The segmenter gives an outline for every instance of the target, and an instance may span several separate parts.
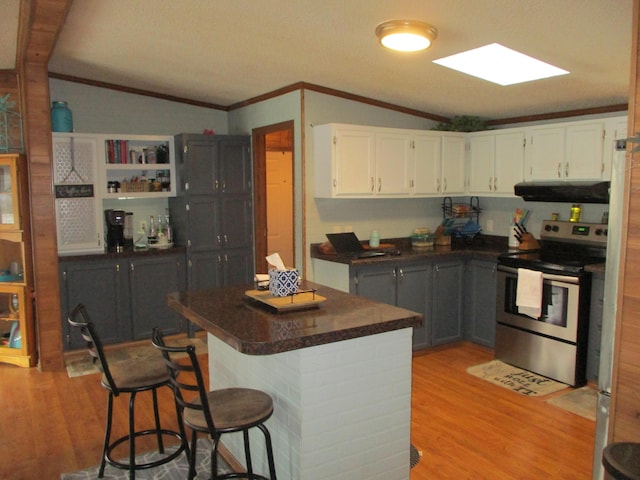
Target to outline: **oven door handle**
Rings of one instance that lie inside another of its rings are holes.
[[[579,278],[575,276],[569,276],[549,274],[543,272],[543,280],[548,280],[555,281],[572,284],[579,284]],[[516,268],[502,266],[498,266],[498,271],[500,271],[513,274],[517,276],[518,269]]]

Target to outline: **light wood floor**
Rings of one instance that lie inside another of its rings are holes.
[[[491,360],[494,351],[473,344],[466,343],[415,356],[413,361],[412,442],[423,454],[421,461],[411,472],[411,480],[429,479],[518,480],[540,479],[587,480],[591,478],[595,423],[546,403],[548,397],[526,397],[489,383],[466,373],[467,367]]]
[[[421,461],[411,472],[411,480],[471,479],[512,480],[554,478],[566,480],[591,478],[591,461],[595,423],[549,405],[542,399],[521,396],[467,374],[465,368],[492,359],[492,350],[466,343],[414,356],[413,365],[412,443],[424,454]],[[41,479],[58,479],[60,474],[96,465],[100,456],[105,418],[106,392],[99,386],[99,373],[70,379],[65,372],[47,373],[0,364],[0,479],[22,480]],[[117,398],[114,430],[117,435],[126,431],[127,398]],[[167,388],[160,392],[162,416],[171,428],[175,414],[171,393]],[[141,424],[150,425],[150,395],[139,395],[136,414]],[[206,356],[201,356],[201,365],[208,376]]]

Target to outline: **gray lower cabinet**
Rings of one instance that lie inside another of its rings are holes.
[[[464,294],[465,306],[465,337],[476,343],[493,348],[495,344],[496,306],[497,271],[497,261],[489,260],[471,259],[468,263],[467,267],[466,286]]]
[[[385,262],[351,266],[349,270],[349,292],[354,294],[419,312],[424,316],[423,326],[413,329],[413,349],[419,349],[454,342],[466,338],[476,343],[493,347],[495,335],[496,295],[496,260],[470,259],[462,255],[411,263],[407,262]]]
[[[152,328],[158,326],[167,334],[176,333],[182,330],[184,323],[180,316],[167,306],[167,293],[186,288],[184,254],[167,254],[136,258],[85,259],[61,262],[60,273],[63,345],[64,350],[80,348],[86,346],[77,330],[69,326],[67,318],[72,309],[79,303],[85,304],[102,342],[106,344],[111,344],[150,338]]]
[[[351,267],[350,276],[350,293],[354,294],[421,313],[424,318],[422,326],[414,328],[413,337],[413,348],[422,348],[430,345],[430,334],[428,308],[429,284],[431,265],[427,262],[411,264],[399,264],[387,262],[380,265],[367,265]]]
[[[433,262],[431,297],[432,306],[431,311],[432,346],[458,341],[463,338],[463,331],[462,327],[463,315],[462,301],[464,274],[464,259],[451,258],[446,260],[437,260]]]
[[[154,327],[160,327],[164,334],[172,334],[180,332],[185,321],[179,314],[167,306],[167,297],[169,293],[185,289],[185,283],[184,256],[167,255],[163,256],[135,259],[129,260],[129,282],[132,340],[150,339]]]
[[[110,260],[85,260],[61,263],[60,273],[63,346],[64,350],[80,348],[86,345],[78,331],[70,326],[67,320],[69,314],[78,303],[84,303],[101,340],[105,344],[110,344],[124,342],[131,338],[130,329],[131,321],[128,297],[129,284],[126,260]]]

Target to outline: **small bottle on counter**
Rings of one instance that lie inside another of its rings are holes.
[[[147,238],[148,242],[148,245],[153,245],[157,244],[158,240],[157,233],[157,229],[154,216],[150,216],[149,229]]]
[[[380,239],[379,232],[376,230],[372,230],[370,234],[369,245],[370,247],[374,248],[378,248],[380,244]]]
[[[581,208],[579,204],[573,204],[570,211],[570,222],[578,222],[580,221],[581,213]]]

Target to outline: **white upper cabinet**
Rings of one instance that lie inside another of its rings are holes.
[[[448,195],[465,194],[465,161],[466,135],[462,134],[443,134],[442,139],[442,157],[441,180],[441,187],[440,194]]]
[[[602,179],[604,171],[604,162],[603,157],[604,153],[603,146],[605,134],[605,129],[604,122],[595,122],[576,125],[567,127],[566,134],[565,179],[573,180],[579,180]]]
[[[607,119],[605,123],[606,127],[606,133],[604,141],[604,170],[603,179],[607,180],[611,179],[613,155],[616,151],[616,141],[628,138],[630,136],[628,132],[628,119],[627,115],[622,117],[614,117]]]
[[[605,129],[604,121],[586,121],[584,122],[573,122],[558,126],[533,127],[529,131],[526,159],[525,180],[598,180],[603,178],[604,172],[604,157],[603,142]]]
[[[442,138],[440,134],[428,133],[416,134],[413,141],[414,151],[414,171],[413,192],[416,196],[435,195],[440,193],[441,185],[441,176],[442,162],[441,158],[442,144]]]
[[[465,135],[445,132],[425,132],[413,130],[338,124],[327,124],[314,127],[314,172],[316,197],[341,198],[402,197],[450,194],[464,194],[465,162]]]
[[[522,181],[523,177],[525,142],[524,130],[506,130],[470,134],[469,146],[469,193],[474,195],[507,196],[514,196],[514,185]]]
[[[376,196],[407,196],[410,192],[410,186],[413,176],[410,172],[410,169],[413,164],[412,139],[411,135],[405,133],[385,132],[376,133],[375,167],[376,171],[374,190]]]
[[[614,139],[626,138],[626,116],[599,119],[470,133],[376,127],[341,124],[327,124],[314,127],[314,160],[315,197],[324,198],[400,198],[475,195],[499,197],[514,197],[514,184],[524,181],[558,181],[609,180]]]
[[[327,124],[314,127],[314,161],[315,197],[365,197],[372,196],[374,192],[375,160],[375,135],[369,128],[352,125]]]

